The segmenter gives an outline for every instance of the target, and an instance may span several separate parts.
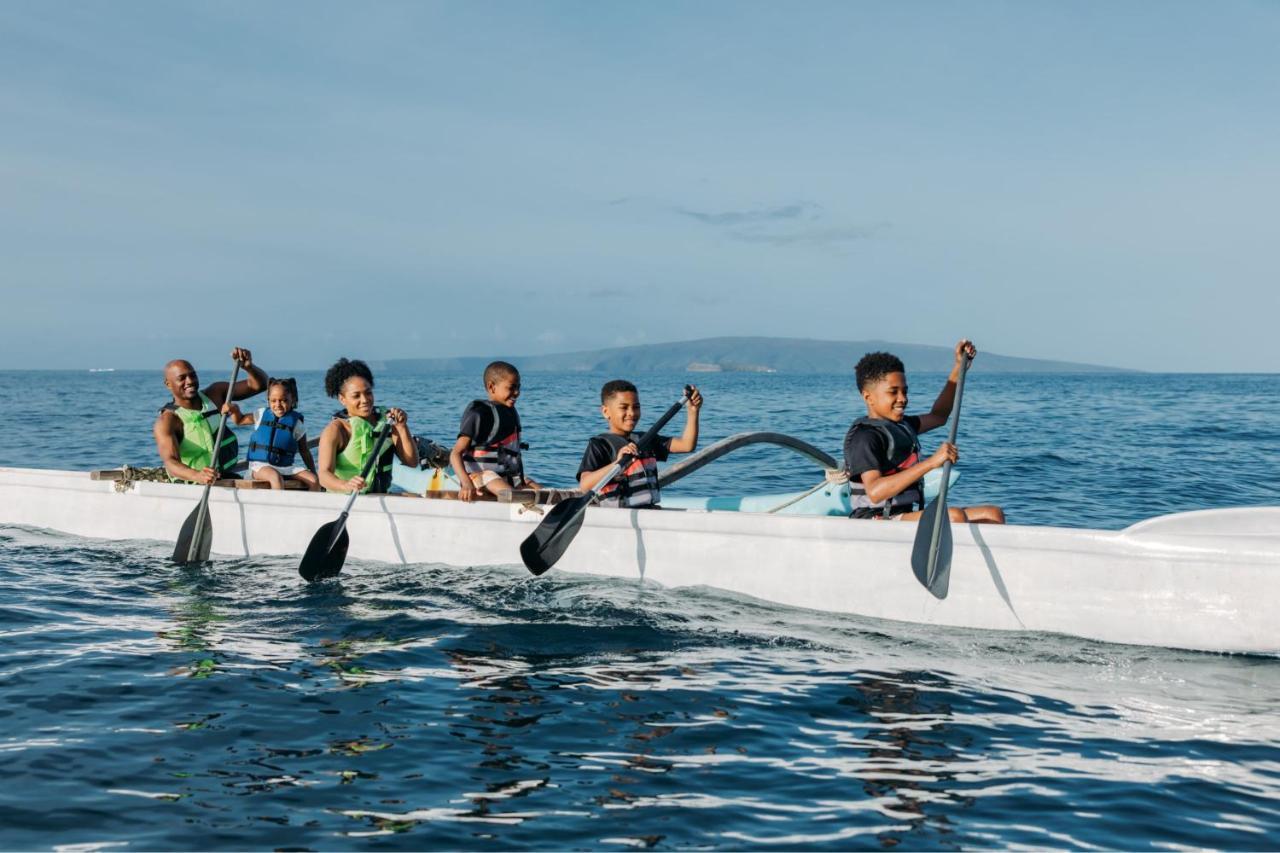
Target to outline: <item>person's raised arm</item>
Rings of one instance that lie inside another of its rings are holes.
[[[671,441],[668,452],[677,453],[689,453],[696,449],[699,432],[699,412],[704,399],[696,387],[690,386],[692,390],[687,406],[687,415],[685,428],[681,437]]]
[[[238,381],[229,395],[227,382],[216,382],[208,386],[204,392],[215,404],[220,405],[226,402],[244,399],[261,392],[267,387],[268,376],[262,369],[253,363],[252,354],[248,349],[237,347],[231,351],[231,356],[247,374],[247,378]]]
[[[946,424],[953,408],[957,384],[966,358],[971,359],[977,356],[976,348],[970,340],[963,339],[955,346],[955,360],[947,381],[934,403],[930,412],[920,415],[920,427],[918,432],[926,432]]]
[[[211,467],[195,469],[183,464],[180,458],[180,440],[177,430],[180,422],[177,416],[165,411],[158,416],[153,427],[153,434],[158,453],[166,472],[174,479],[205,484],[213,483],[217,478],[217,471]]]
[[[407,414],[402,410],[394,407],[388,410],[387,416],[393,425],[392,432],[392,439],[395,452],[401,463],[407,467],[414,468],[418,466],[419,462],[416,443],[407,425]]]

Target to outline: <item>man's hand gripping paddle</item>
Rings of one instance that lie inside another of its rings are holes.
[[[555,565],[570,545],[581,527],[587,507],[597,500],[600,492],[630,463],[630,458],[625,458],[606,473],[587,494],[559,503],[549,512],[532,534],[525,539],[520,548],[522,560],[531,573],[539,576]],[[637,448],[643,452],[652,444],[659,432],[680,410],[689,401],[693,388],[686,385],[682,398],[651,426],[637,443]]]

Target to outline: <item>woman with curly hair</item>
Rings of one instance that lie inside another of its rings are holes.
[[[367,364],[360,360],[349,360],[344,357],[330,367],[325,376],[325,391],[329,396],[338,400],[343,407],[321,433],[319,444],[319,481],[327,491],[348,493],[353,491],[385,493],[391,485],[393,454],[406,466],[415,467],[418,462],[416,445],[407,425],[407,416],[402,409],[376,407],[374,403],[374,378]],[[380,455],[368,478],[360,476],[365,464],[374,450],[378,434],[385,423],[391,424],[391,442]]]

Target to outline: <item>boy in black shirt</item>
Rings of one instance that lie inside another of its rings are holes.
[[[521,425],[515,406],[521,387],[519,372],[512,364],[502,361],[494,361],[485,368],[483,379],[488,396],[488,400],[474,400],[464,410],[457,439],[450,455],[450,463],[460,483],[459,499],[469,502],[475,500],[481,489],[496,495],[515,488],[541,489],[540,485],[525,476],[522,463]]]
[[[958,460],[958,449],[945,441],[931,457],[921,460],[917,434],[945,425],[952,411],[956,386],[965,358],[976,357],[976,348],[969,340],[961,340],[955,348],[955,363],[948,380],[929,412],[918,416],[905,414],[908,390],[904,366],[900,359],[888,353],[880,352],[866,354],[855,367],[858,387],[866,404],[867,416],[854,421],[846,435],[844,446],[845,469],[850,479],[853,518],[892,518],[902,520],[918,520],[924,507],[923,477],[928,472]],[[997,506],[984,505],[964,508],[949,507],[951,521],[982,523],[1005,523],[1003,511]]]
[[[601,410],[610,430],[595,436],[589,441],[577,474],[580,488],[584,491],[592,489],[610,469],[625,456],[632,457],[630,463],[600,493],[599,505],[628,508],[655,507],[659,506],[660,494],[657,479],[657,462],[666,460],[671,453],[687,453],[697,449],[698,425],[702,395],[693,387],[688,403],[686,427],[680,438],[657,436],[644,453],[638,451],[633,433],[641,414],[638,392],[633,384],[624,380],[613,380],[604,385],[601,392]]]

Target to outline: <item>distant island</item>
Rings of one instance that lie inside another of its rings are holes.
[[[721,337],[690,341],[641,345],[547,355],[495,356],[515,363],[523,372],[595,372],[622,375],[649,372],[741,372],[791,374],[840,373],[851,371],[855,363],[867,352],[887,349],[902,358],[909,372],[946,372],[954,361],[951,347],[896,343],[881,340],[837,341],[763,337]],[[1090,364],[1014,357],[982,351],[978,360],[984,372],[1021,373],[1127,373],[1136,371]],[[392,373],[432,373],[480,371],[492,357],[454,357],[450,358],[391,359],[376,363],[375,368]]]

